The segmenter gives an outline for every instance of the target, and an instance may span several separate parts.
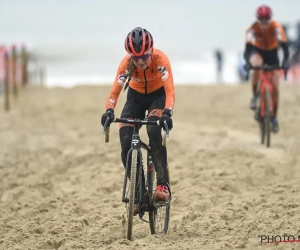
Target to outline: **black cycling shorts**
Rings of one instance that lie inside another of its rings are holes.
[[[278,54],[278,50],[277,48],[273,50],[268,50],[270,51],[260,49],[256,47],[253,47],[251,50],[250,56],[256,53],[257,53],[261,55],[263,60],[263,64],[266,64],[272,66],[280,66],[280,64]]]

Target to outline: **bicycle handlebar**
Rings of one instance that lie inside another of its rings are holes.
[[[249,74],[248,76],[248,72],[251,70],[263,70],[261,71],[266,72],[274,70],[278,70],[283,69],[284,71],[284,78],[286,81],[287,77],[288,68],[282,67],[283,66],[273,65],[264,65],[262,66],[248,66],[246,69],[247,73],[247,77],[246,77],[248,81]]]
[[[115,118],[112,122],[116,123],[120,123],[144,125],[155,125],[160,126],[159,120],[155,121],[142,120],[138,119],[133,119],[119,118]],[[109,132],[110,126],[108,126],[109,122],[109,118],[107,118],[103,127],[103,134],[105,134],[105,141],[106,143],[109,142]],[[166,146],[166,138],[169,138],[169,129],[167,124],[165,120],[164,122],[164,126],[165,132],[163,138],[162,145],[165,146]]]
[[[276,65],[264,65],[262,66],[250,66],[249,69],[250,71],[251,69],[256,70],[269,71],[274,70],[285,69],[284,67]]]
[[[113,122],[116,123],[123,123],[132,124],[149,125],[159,125],[159,121],[151,121],[145,120],[133,119],[119,118],[115,118]]]

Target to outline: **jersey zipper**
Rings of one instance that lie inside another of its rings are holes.
[[[146,69],[144,69],[144,73],[145,87],[145,94],[147,94],[147,85],[148,83],[146,77]]]

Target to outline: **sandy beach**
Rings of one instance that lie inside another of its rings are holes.
[[[279,114],[280,132],[272,135],[271,149],[261,145],[258,127],[248,106],[251,91],[249,85],[231,86],[226,85],[204,86],[176,86],[176,103],[174,111],[174,126],[168,141],[168,155],[173,195],[169,235],[150,235],[149,225],[135,218],[132,243],[122,238],[121,219],[126,207],[121,201],[124,169],[121,164],[118,125],[112,124],[109,143],[105,143],[100,120],[105,108],[105,102],[110,86],[80,86],[70,89],[57,88],[29,87],[21,91],[17,102],[12,102],[12,111],[6,114],[1,108],[0,115],[0,250],[81,249],[205,249],[209,250],[226,249],[300,249],[300,242],[275,244],[261,243],[260,235],[300,235],[300,217],[299,213],[300,193],[300,87],[287,84],[281,86],[281,100]],[[126,93],[121,93],[115,114],[119,115],[126,97]],[[142,139],[147,141],[145,130],[141,130]],[[0,100],[3,107],[3,95]]]

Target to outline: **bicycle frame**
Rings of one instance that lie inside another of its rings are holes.
[[[126,237],[128,240],[132,240],[133,218],[136,212],[138,212],[140,219],[149,223],[151,234],[162,233],[167,233],[168,231],[170,214],[170,203],[172,196],[169,183],[169,171],[168,174],[168,185],[170,192],[170,198],[166,202],[155,201],[153,195],[154,177],[156,172],[152,162],[150,146],[142,142],[139,135],[139,130],[142,125],[154,125],[164,127],[165,132],[162,139],[162,145],[166,147],[166,140],[169,136],[169,130],[166,120],[161,124],[159,120],[155,121],[148,121],[147,118],[143,120],[135,119],[124,119],[116,118],[112,121],[108,116],[103,127],[103,132],[105,135],[105,142],[109,142],[109,138],[110,122],[120,122],[134,125],[131,144],[131,148],[127,154],[125,170],[123,190],[122,195],[122,201],[128,204],[128,210],[126,204],[127,215],[127,219],[124,220],[125,225]],[[142,147],[147,151],[147,172],[145,172],[144,164],[142,156]],[[127,199],[126,195],[127,181],[130,181],[129,193],[129,197]],[[149,221],[143,220],[144,212],[148,212],[149,217]],[[130,176],[130,180],[128,177],[129,173],[129,161],[131,167],[130,174],[135,176]],[[149,200],[145,201],[145,194],[147,194]],[[165,206],[165,212],[159,210]],[[137,207],[138,211],[136,211],[136,203]]]
[[[123,119],[117,118],[112,122],[118,122],[130,124],[133,124],[134,126],[131,144],[131,149],[128,151],[127,156],[125,172],[124,178],[124,182],[122,196],[122,202],[128,203],[129,199],[126,196],[126,190],[129,171],[129,165],[130,155],[133,150],[137,150],[139,158],[139,163],[137,172],[139,176],[137,176],[137,184],[138,188],[136,189],[138,194],[137,201],[139,205],[139,213],[141,220],[144,214],[144,210],[142,206],[143,204],[143,185],[147,189],[149,199],[152,197],[152,188],[148,184],[147,173],[151,172],[154,166],[153,167],[152,159],[150,153],[151,149],[149,145],[141,141],[139,133],[140,126],[145,125],[155,125],[160,126],[159,121],[153,121],[133,119]],[[145,172],[144,164],[141,150],[143,147],[147,152],[147,172]],[[108,142],[109,140],[109,131],[108,120],[104,124],[105,141]],[[163,146],[166,146],[166,137],[169,137],[169,131],[166,121],[163,125],[166,132],[164,137],[162,141]],[[149,200],[151,206],[154,206],[153,201]]]
[[[264,65],[262,66],[248,67],[248,70],[254,69],[255,70],[259,70],[259,77],[258,84],[256,90],[256,95],[259,96],[260,101],[260,105],[255,111],[255,118],[258,122],[260,127],[261,143],[264,144],[266,139],[266,146],[270,148],[271,136],[271,132],[272,120],[275,116],[274,103],[274,85],[270,82],[270,78],[272,73],[269,71],[284,69],[284,75],[286,80],[287,72],[287,68],[283,68],[277,65],[269,66],[271,65]]]
[[[274,92],[273,85],[270,81],[271,72],[267,72],[261,71],[259,73],[260,84],[259,91],[261,97],[264,97],[265,95],[265,90],[267,85],[269,88],[270,94],[271,96],[270,101],[270,105],[269,105],[272,117],[274,117],[274,107],[273,94]],[[260,116],[263,117],[265,116],[265,98],[260,98]]]
[[[274,66],[268,65],[265,65],[261,66],[250,66],[247,70],[247,71],[252,70],[259,70],[259,76],[260,82],[259,91],[260,97],[263,97],[265,93],[266,85],[267,87],[268,85],[271,96],[270,101],[271,114],[273,118],[274,115],[274,102],[273,100],[274,88],[269,79],[272,73],[270,71],[283,69],[285,78],[286,80],[287,74],[287,69],[277,65],[272,65]],[[261,117],[265,117],[265,107],[264,98],[260,98],[261,100],[260,110],[259,113]]]
[[[138,152],[139,157],[138,176],[136,185],[137,185],[137,202],[139,205],[139,215],[142,220],[143,214],[144,216],[143,199],[143,186],[145,186],[145,188],[148,193],[148,197],[151,197],[149,192],[148,185],[148,181],[144,166],[143,158],[141,150],[142,148],[146,150],[147,152],[147,172],[153,171],[152,170],[153,164],[151,159],[150,150],[151,150],[150,146],[141,141],[139,134],[139,125],[135,123],[132,137],[131,148],[128,152],[124,177],[124,182],[122,196],[122,202],[128,203],[129,199],[127,198],[126,197],[126,190],[130,163],[129,165],[130,156],[133,150],[137,150]],[[150,204],[151,206],[151,202],[149,199]]]

